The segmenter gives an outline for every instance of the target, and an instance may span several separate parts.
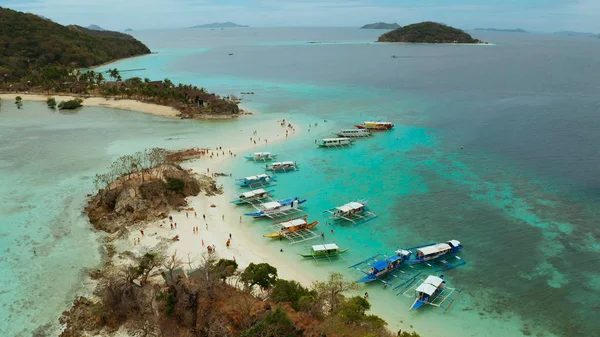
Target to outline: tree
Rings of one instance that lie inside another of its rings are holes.
[[[55,98],[51,97],[49,97],[46,102],[48,107],[51,109],[55,109],[55,108],[57,104]]]
[[[162,256],[157,253],[146,253],[139,261],[137,268],[137,271],[139,275],[143,276],[142,283],[146,283],[150,273],[156,268],[162,265],[164,260]]]
[[[59,109],[62,110],[73,110],[83,106],[82,105],[83,100],[79,99],[80,98],[75,98],[75,99],[67,101],[62,101],[58,106]]]
[[[280,279],[278,279],[274,285],[271,293],[271,297],[274,301],[279,302],[286,302],[290,303],[293,308],[298,311],[300,307],[299,303],[302,298],[310,298],[315,297],[316,294],[303,287],[299,282],[295,281],[291,281]]]
[[[286,313],[279,308],[276,309],[268,314],[259,322],[242,333],[239,337],[286,337],[301,336],[300,332],[298,332]]]
[[[364,297],[356,296],[349,299],[342,304],[339,309],[339,316],[347,323],[358,323],[362,321],[366,316],[365,312],[371,308],[370,304]]]
[[[169,273],[169,279],[170,283],[173,283],[174,281],[173,273],[175,269],[179,268],[183,265],[183,261],[177,256],[177,251],[175,251],[171,257],[167,259],[163,262],[163,266]]]
[[[343,293],[347,291],[357,290],[361,287],[355,282],[350,282],[345,280],[342,274],[333,272],[329,274],[329,275],[326,281],[314,281],[312,288],[316,293],[320,303],[326,311],[327,313],[331,314],[335,312],[344,299]]]
[[[215,267],[215,271],[219,276],[219,278],[225,282],[228,277],[233,276],[238,267],[238,265],[236,261],[227,259],[221,259],[216,263]]]
[[[242,273],[240,277],[242,281],[246,284],[247,288],[251,289],[253,286],[258,285],[265,289],[269,288],[276,282],[277,278],[277,269],[267,263],[262,263],[258,264],[250,263],[246,269]]]

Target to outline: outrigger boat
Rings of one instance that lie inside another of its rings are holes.
[[[279,214],[293,213],[293,211],[299,209],[300,205],[304,204],[307,200],[306,199],[300,200],[296,197],[297,198],[290,198],[282,200],[268,202],[260,204],[256,206],[257,212],[243,214],[251,217],[257,218],[265,216],[269,217],[276,216]]]
[[[277,156],[276,154],[272,154],[269,152],[257,152],[255,153],[246,155],[244,158],[254,161],[269,161],[274,160]]]
[[[374,281],[386,276],[400,267],[405,260],[405,257],[400,255],[392,255],[394,256],[387,257],[372,264],[372,267],[369,272],[367,272],[365,276],[358,280],[357,282],[362,283],[366,283]]]
[[[313,245],[311,249],[310,253],[304,254],[298,254],[306,259],[311,257],[316,259],[321,258],[329,258],[338,256],[340,254],[347,252],[350,248],[341,249],[334,243],[329,243],[331,244]]]
[[[247,203],[251,203],[255,201],[259,201],[270,197],[274,190],[267,191],[264,189],[258,189],[246,192],[245,192],[240,195],[238,199],[232,200],[231,203],[233,203],[237,205]]]
[[[386,131],[392,129],[394,126],[394,124],[390,122],[377,122],[367,121],[362,124],[355,125],[356,128],[360,129],[364,129],[376,131]]]
[[[271,165],[267,164],[265,169],[268,171],[281,172],[285,172],[298,170],[298,164],[295,162],[288,161],[284,162],[280,162],[272,163]]]
[[[351,146],[353,141],[351,140],[353,139],[342,137],[344,138],[325,138],[319,141],[314,140],[316,144],[320,147],[338,147]]]
[[[276,178],[275,176],[271,176],[266,174],[260,174],[258,175],[245,177],[243,178],[236,179],[236,183],[238,186],[245,187],[250,187],[260,185],[272,185]]]
[[[337,133],[338,136],[343,137],[354,138],[367,137],[372,136],[372,133],[368,131],[370,130],[364,129],[343,129]]]
[[[467,263],[459,257],[455,255],[459,250],[463,248],[462,244],[457,240],[451,240],[445,243],[435,243],[421,246],[397,250],[398,255],[403,255],[407,257],[407,263],[413,264],[418,263],[425,263],[431,266],[433,262],[440,262],[444,264],[443,268],[439,269],[434,267],[437,271],[443,271],[457,267]],[[443,257],[449,257],[447,256],[454,257],[458,262],[451,263],[449,260],[439,260]]]
[[[335,207],[328,210],[323,211],[323,213],[331,213],[331,219],[336,221],[339,220],[345,220],[353,223],[354,224],[364,223],[373,219],[377,217],[373,212],[367,211],[366,200],[359,200],[354,202],[350,202],[341,206]]]
[[[403,296],[415,299],[409,310],[415,310],[420,308],[425,305],[430,305],[444,308],[446,312],[458,297],[462,291],[447,286],[445,280],[443,279],[443,275],[437,276],[429,275],[427,278],[417,285],[413,285],[404,291]],[[448,300],[451,301],[445,306],[441,305]]]
[[[318,225],[317,221],[310,222],[309,224],[305,218],[300,218],[296,219],[279,223],[276,227],[279,227],[279,231],[272,233],[264,235],[264,237],[271,238],[279,238],[284,237],[291,233],[305,230],[313,228]]]

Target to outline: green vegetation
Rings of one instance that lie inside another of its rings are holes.
[[[24,13],[0,7],[0,62],[0,76],[4,76],[6,81],[21,78],[34,81],[38,77],[39,73],[44,72],[46,67],[60,66],[67,67],[88,67],[119,59],[138,55],[149,54],[150,50],[143,44],[129,35],[115,32],[101,31],[95,31],[77,26],[64,26],[33,14]]]
[[[271,296],[274,301],[279,302],[285,302],[290,304],[294,309],[298,311],[305,306],[306,302],[313,298],[317,297],[315,292],[303,287],[301,284],[296,281],[291,281],[280,279],[278,279],[275,283],[272,290]]]
[[[303,336],[296,328],[293,323],[285,312],[279,308],[276,309],[268,314],[256,324],[249,329],[243,332],[239,337],[286,337]]]
[[[73,110],[83,106],[82,104],[83,100],[78,98],[75,98],[75,99],[67,101],[63,101],[59,104],[58,105],[59,110]]]
[[[185,182],[183,180],[175,178],[167,178],[167,189],[173,191],[178,192],[182,192],[185,186]]]
[[[432,22],[423,22],[406,26],[405,26],[384,34],[379,37],[378,42],[396,42],[419,43],[481,43],[481,41],[473,38],[470,35],[463,31],[443,24]]]
[[[46,102],[48,107],[51,109],[55,109],[55,108],[57,104],[55,98],[51,97],[49,97]]]
[[[277,269],[274,267],[266,263],[262,263],[258,264],[250,263],[248,266],[240,276],[240,279],[245,283],[248,288],[252,288],[253,286],[258,285],[264,289],[269,289],[276,282],[277,278]]]

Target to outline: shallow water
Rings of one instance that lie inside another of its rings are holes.
[[[435,308],[407,312],[411,301],[378,284],[366,286],[375,312],[396,326],[433,335],[518,336],[528,332],[538,336],[594,336],[600,334],[597,320],[600,277],[597,182],[599,122],[596,112],[600,61],[589,56],[600,53],[600,41],[558,38],[550,36],[478,33],[476,37],[496,44],[492,46],[370,45],[378,32],[349,29],[245,29],[216,31],[196,30],[133,33],[159,54],[122,61],[109,67],[144,70],[123,74],[158,79],[167,77],[176,82],[192,83],[225,94],[254,91],[255,95],[245,95],[246,104],[275,119],[286,118],[303,124],[303,130],[316,121],[319,125],[303,135],[269,147],[284,160],[297,160],[302,170],[281,175],[276,191],[278,197],[301,196],[309,199],[305,210],[326,234],[326,240],[352,249],[340,261],[325,264],[299,260],[295,254],[311,244],[289,245],[260,237],[271,230],[263,220],[252,225],[258,241],[263,239],[275,254],[284,246],[286,255],[306,272],[324,275],[332,269],[358,279],[361,274],[347,267],[379,252],[391,253],[397,248],[458,238],[466,246],[460,255],[468,264],[444,273],[449,285],[464,291],[448,312]],[[90,177],[118,155],[154,144],[175,147],[195,146],[199,135],[191,130],[205,125],[126,115],[136,122],[113,122],[134,129],[130,137],[113,135],[114,141],[102,136],[102,156],[85,163]],[[396,122],[396,129],[359,142],[350,149],[317,149],[312,140],[366,119],[388,119]],[[378,219],[358,226],[329,225],[321,210],[359,198],[367,198]],[[261,166],[238,159],[230,168],[236,176],[259,173]],[[164,140],[181,132],[185,136],[171,143]],[[104,116],[95,115],[94,123],[108,123]],[[87,136],[85,128],[71,138]],[[74,144],[57,144],[56,149]],[[212,137],[218,133],[203,129]],[[25,122],[14,129],[28,127]]]

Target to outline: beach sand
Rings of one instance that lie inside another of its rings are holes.
[[[296,266],[283,257],[275,254],[264,247],[264,238],[254,235],[245,227],[251,223],[252,219],[241,215],[243,211],[230,202],[240,190],[228,187],[235,177],[217,177],[217,183],[224,185],[225,192],[221,195],[209,196],[201,195],[187,198],[189,207],[194,211],[174,211],[169,214],[178,227],[171,229],[169,218],[133,227],[127,237],[115,243],[118,252],[129,250],[139,255],[152,250],[159,249],[167,239],[168,247],[166,253],[172,256],[176,251],[178,257],[185,262],[189,259],[196,260],[192,267],[199,265],[209,245],[216,247],[215,256],[219,259],[235,259],[240,269],[244,269],[250,263],[268,263],[278,268],[278,276],[285,279],[296,280],[307,287],[316,279],[311,275],[301,273]],[[222,172],[222,168],[232,160],[244,160],[243,154],[260,151],[266,144],[286,140],[285,129],[277,120],[262,122],[255,136],[252,129],[236,136],[245,145],[234,149],[221,149],[219,157],[197,159],[181,165],[192,170],[196,173],[207,174],[207,167],[211,173]],[[260,137],[261,141],[255,144],[249,141],[250,137]],[[300,134],[300,130],[296,129],[293,133],[290,129],[289,137]],[[225,246],[231,233],[231,247]],[[168,240],[176,236],[179,235],[179,241]],[[134,240],[140,238],[140,243],[134,245]],[[236,157],[229,155],[229,151],[236,153]],[[189,266],[185,264],[182,269],[189,270]],[[197,225],[198,233],[192,231]],[[269,143],[264,142],[265,137]],[[140,235],[143,229],[144,235]],[[225,156],[221,155],[224,150]]]
[[[98,97],[94,97],[84,98],[75,96],[61,95],[26,94],[0,94],[0,98],[4,101],[9,102],[13,102],[18,95],[25,101],[29,101],[46,102],[47,98],[54,97],[58,103],[78,98],[83,99],[83,106],[94,106],[111,108],[134,111],[160,116],[170,118],[176,118],[179,116],[180,112],[171,107],[156,104],[146,103],[129,99],[121,99],[117,100]]]

